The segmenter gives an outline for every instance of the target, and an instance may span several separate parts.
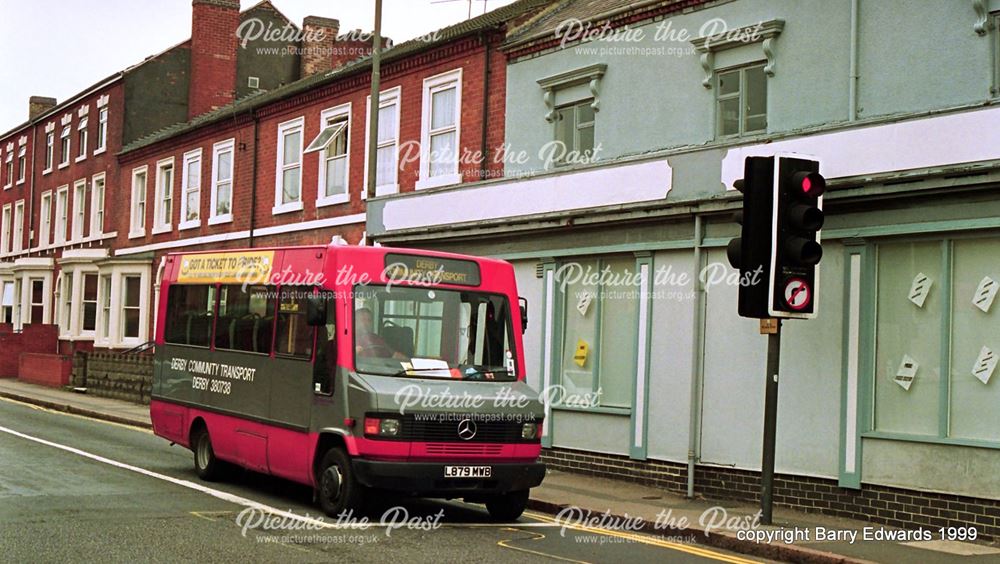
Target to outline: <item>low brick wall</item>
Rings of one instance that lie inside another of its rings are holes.
[[[863,484],[860,490],[840,488],[836,480],[792,475],[776,475],[774,482],[774,504],[806,512],[830,515],[909,529],[920,527],[936,530],[940,527],[975,526],[980,540],[1000,540],[1000,501],[996,500],[918,491],[885,486]],[[686,493],[687,468],[684,464],[654,460],[638,461],[625,456],[555,448],[543,449],[541,459],[551,468],[571,472],[638,483],[682,494]],[[717,467],[697,466],[695,474],[695,493],[709,499],[725,499],[759,503],[761,483],[759,472]]]
[[[41,325],[33,324],[25,326],[23,332],[15,333],[9,324],[1,324],[0,329],[0,378],[13,378],[18,377],[20,370],[20,357],[22,353],[56,354],[58,345],[58,327],[54,325]]]
[[[53,387],[62,387],[69,384],[71,373],[71,360],[68,356],[56,354],[30,353],[20,353],[19,361],[18,379],[29,383]]]
[[[132,354],[122,354],[110,352],[77,352],[73,359],[73,386],[87,388],[87,393],[102,397],[117,399],[143,404],[149,404],[152,384],[153,366],[153,355],[148,353]]]

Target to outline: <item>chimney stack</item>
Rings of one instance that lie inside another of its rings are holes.
[[[192,0],[191,58],[190,62],[188,112],[188,119],[228,104],[234,100],[236,87],[239,14],[239,0]]]
[[[339,27],[339,21],[335,19],[316,16],[308,16],[303,20],[302,50],[300,60],[300,78],[315,74],[329,71],[333,69],[334,53]]]
[[[57,105],[57,101],[55,98],[39,96],[31,96],[29,99],[29,120],[33,119],[39,115],[40,115]]]

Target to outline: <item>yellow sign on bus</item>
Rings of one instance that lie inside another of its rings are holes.
[[[211,282],[227,284],[240,283],[259,283],[270,278],[273,265],[274,251],[248,251],[249,252],[213,253],[184,255],[180,256],[180,270],[177,277],[177,283],[202,283]]]

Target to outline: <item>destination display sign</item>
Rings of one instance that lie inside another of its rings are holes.
[[[468,286],[478,286],[482,283],[479,265],[473,261],[393,253],[388,253],[385,257],[385,278],[391,282],[399,282],[403,281],[427,284],[448,284]]]

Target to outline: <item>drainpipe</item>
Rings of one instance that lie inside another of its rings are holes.
[[[857,102],[858,94],[857,90],[858,74],[859,8],[859,4],[860,0],[851,0],[850,27],[850,58],[849,81],[849,121],[855,121],[857,118]]]
[[[154,286],[153,315],[153,340],[156,339],[158,324],[158,317],[160,298],[162,277],[166,261],[166,256],[161,256],[161,257],[155,278]]]
[[[258,154],[259,130],[259,119],[256,110],[252,110],[253,126],[253,142],[252,165],[251,200],[250,212],[249,241],[248,248],[254,248],[254,237],[257,197],[257,182]]]
[[[491,73],[491,50],[489,37],[485,32],[480,32],[485,51],[485,60],[483,84],[483,103],[481,125],[481,152],[482,156],[480,166],[480,174],[479,181],[487,180],[488,158],[488,141],[487,137],[488,133],[490,93],[489,88],[489,81]]]
[[[701,216],[695,214],[694,239],[694,257],[695,273],[693,282],[695,295],[692,333],[693,337],[692,350],[692,360],[689,435],[687,490],[687,498],[694,498],[695,472],[696,464],[700,458],[701,442],[701,415],[703,396],[703,367],[705,336],[704,324],[705,314],[705,299],[703,283],[701,279],[702,263],[703,225]]]

